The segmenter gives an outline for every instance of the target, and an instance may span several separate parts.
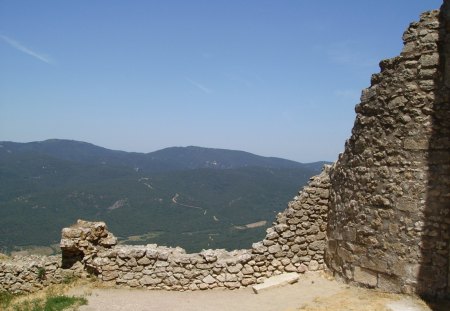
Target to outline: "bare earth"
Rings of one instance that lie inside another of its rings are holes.
[[[296,310],[313,311],[338,310],[373,311],[427,311],[431,310],[424,302],[418,299],[406,296],[380,293],[373,291],[359,288],[351,287],[328,278],[321,273],[309,273],[300,276],[299,282],[295,284],[267,290],[259,294],[254,294],[251,287],[237,290],[229,290],[219,289],[204,291],[181,292],[154,290],[97,288],[83,287],[73,288],[69,294],[86,296],[89,305],[80,307],[80,311],[108,310],[113,311],[123,310],[144,311],[169,311],[173,310],[192,311],[196,310],[221,311],[235,310],[242,311],[250,310],[267,311],[291,311]]]

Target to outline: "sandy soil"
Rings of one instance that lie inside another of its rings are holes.
[[[427,311],[431,310],[424,302],[418,299],[400,295],[384,294],[365,289],[351,287],[330,279],[319,273],[308,273],[301,276],[298,283],[278,288],[274,288],[255,295],[250,287],[233,291],[229,290],[219,289],[205,291],[183,292],[162,291],[158,290],[95,288],[84,287],[72,289],[71,294],[80,296],[84,295],[88,300],[88,305],[80,307],[80,311],[108,310],[115,311],[121,310],[146,311],[168,311],[175,310],[192,311],[196,310],[221,311],[235,310],[244,311],[250,310],[267,311],[322,311],[329,310],[338,311],[342,310],[373,311]]]

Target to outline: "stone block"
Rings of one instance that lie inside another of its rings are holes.
[[[423,55],[421,56],[419,61],[421,66],[424,67],[433,67],[438,65],[439,63],[439,54],[437,53],[432,53],[434,54]]]
[[[139,282],[140,284],[145,286],[146,285],[153,286],[158,284],[162,282],[162,279],[158,278],[153,278],[149,276],[145,276],[141,278]]]
[[[207,284],[212,284],[216,282],[216,279],[210,275],[208,274],[204,279],[203,277],[202,281]]]
[[[270,254],[274,254],[281,251],[281,246],[278,244],[274,244],[276,245],[269,246],[268,250]]]
[[[272,288],[283,286],[290,284],[292,284],[298,281],[299,277],[297,273],[284,273],[286,274],[282,274],[268,278],[263,283],[255,285],[252,288],[255,294],[257,294],[263,291],[268,290]]]
[[[116,271],[106,271],[104,272],[103,272],[101,277],[103,281],[109,281],[117,278],[118,276],[118,272]]]
[[[384,274],[379,274],[378,279],[378,283],[377,287],[383,291],[392,293],[401,292],[402,284],[401,280],[397,277]]]
[[[308,269],[310,271],[317,271],[319,268],[319,264],[316,260],[312,260],[309,262]]]
[[[373,271],[356,266],[354,269],[354,281],[366,285],[370,287],[376,287],[378,282],[377,273],[373,272]]]

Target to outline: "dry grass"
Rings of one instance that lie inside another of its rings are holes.
[[[76,310],[76,307],[87,302],[85,298],[92,292],[87,289],[92,287],[93,282],[88,280],[74,279],[69,283],[52,285],[43,290],[37,292],[24,295],[15,295],[3,294],[0,300],[0,309],[5,311],[26,310],[59,310],[55,307],[48,309],[48,305],[64,303],[72,305],[72,310]],[[73,295],[67,295],[68,292],[73,290],[75,288],[87,288],[75,296]]]
[[[403,295],[391,294],[383,293],[372,290],[361,288],[352,287],[348,286],[343,292],[327,297],[317,297],[313,303],[304,305],[297,311],[326,311],[330,310],[337,311],[390,311],[391,309],[386,307],[387,304],[394,301],[398,301],[406,297]],[[426,304],[419,299],[411,297],[418,305],[423,306],[423,310],[429,310]]]

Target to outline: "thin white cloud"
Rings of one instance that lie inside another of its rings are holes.
[[[189,78],[185,78],[187,82],[188,82],[197,88],[205,93],[209,94],[213,92],[213,91],[204,85],[200,83]]]
[[[37,59],[48,64],[53,64],[52,60],[48,57],[40,54],[31,50],[20,43],[4,35],[0,35],[0,38],[5,42],[14,48]]]

